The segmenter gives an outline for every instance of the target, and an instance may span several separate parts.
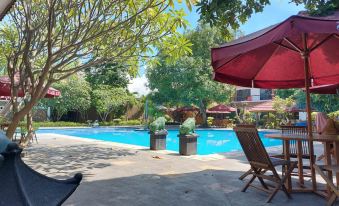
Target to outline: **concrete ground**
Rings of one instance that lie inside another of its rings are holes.
[[[99,206],[104,205],[130,206],[134,205],[161,206],[171,205],[176,206],[183,205],[187,206],[248,205],[268,205],[272,206],[285,205],[322,205],[326,203],[324,199],[314,194],[298,193],[292,193],[293,199],[289,199],[280,191],[273,200],[272,203],[266,204],[267,194],[254,188],[250,188],[244,193],[240,191],[244,183],[237,178],[250,168],[241,153],[233,153],[213,155],[184,157],[167,151],[158,152],[139,147],[133,147],[112,143],[48,134],[39,134],[39,144],[35,143],[24,151],[25,155],[24,161],[33,168],[46,175],[57,178],[67,178],[78,172],[84,173],[84,180],[72,196],[63,205]],[[270,152],[278,151],[282,148],[271,148]],[[317,152],[322,145],[317,145]]]

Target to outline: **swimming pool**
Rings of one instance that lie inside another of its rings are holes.
[[[149,147],[149,136],[148,131],[136,131],[135,128],[75,128],[73,129],[41,129],[36,133],[50,133],[66,135],[84,138],[94,139],[127,144]],[[199,136],[197,149],[199,154],[203,155],[216,153],[238,151],[242,149],[237,139],[235,133],[231,130],[227,130],[199,129],[195,131]],[[166,141],[166,149],[168,150],[179,151],[179,145],[178,130],[168,130],[168,133]],[[282,142],[279,140],[270,139],[266,138],[262,138],[265,147],[282,145]],[[270,132],[259,132],[259,134],[261,137]]]

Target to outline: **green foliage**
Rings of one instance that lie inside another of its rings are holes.
[[[152,64],[147,70],[146,75],[149,81],[149,86],[151,90],[156,91],[151,94],[152,101],[157,104],[180,105],[189,105],[193,104],[199,106],[201,112],[205,113],[208,104],[212,102],[228,102],[230,101],[234,91],[233,87],[228,85],[219,83],[212,80],[212,69],[210,65],[210,50],[208,49],[223,42],[223,37],[221,33],[206,26],[201,26],[193,31],[188,31],[184,36],[192,42],[192,55],[183,56],[174,63],[170,63],[166,62],[165,57],[161,55],[159,56],[158,60],[161,64]],[[160,48],[160,51],[167,49],[165,48]]]
[[[333,95],[315,94],[311,94],[311,101],[312,109],[315,109],[320,112],[328,113],[332,112],[337,111],[339,110],[339,95]],[[293,97],[296,101],[297,105],[301,108],[306,108],[306,96],[304,91],[300,90],[296,90],[295,95],[294,93]]]
[[[170,8],[170,0],[158,1],[130,0],[122,1],[100,0],[55,0],[51,1],[39,0],[30,1],[24,0],[17,0],[14,8],[10,10],[5,20],[0,23],[0,68],[6,68],[8,73],[12,77],[16,74],[20,75],[20,84],[11,83],[16,86],[13,91],[19,87],[31,93],[23,99],[28,103],[13,114],[13,120],[22,119],[36,105],[46,89],[53,84],[67,78],[71,75],[84,70],[109,63],[121,65],[127,68],[129,74],[135,75],[139,67],[147,62],[157,53],[151,50],[162,45],[168,45],[171,49],[166,58],[174,61],[176,57],[183,55],[190,51],[186,48],[189,44],[181,34],[177,32],[178,28],[185,27],[187,22],[184,18],[185,14],[183,9]],[[19,122],[14,120],[7,132],[9,136],[13,136],[14,129]],[[182,45],[172,46],[176,41],[181,41]],[[189,6],[192,1],[188,0]]]
[[[106,121],[109,114],[113,112],[113,113],[116,112],[123,107],[124,107],[129,97],[129,95],[126,90],[127,89],[119,88],[113,88],[109,86],[105,85],[101,85],[97,87],[99,88],[94,89],[92,93],[93,105],[103,121]]]
[[[154,133],[158,131],[164,130],[165,129],[165,125],[166,121],[165,117],[158,117],[157,119],[152,122],[149,126],[151,132]]]
[[[189,118],[185,120],[181,126],[180,124],[179,133],[181,135],[186,135],[194,133],[195,127],[195,119],[193,118]]]
[[[229,29],[235,30],[239,29],[240,25],[247,21],[253,13],[262,12],[265,6],[269,5],[270,3],[275,1],[269,0],[232,0],[228,1],[222,0],[201,0],[197,4],[200,15],[200,20],[222,30],[227,34],[230,34]],[[339,8],[339,0],[291,0],[290,3],[300,4],[304,4],[306,9],[310,12],[311,15],[326,15]]]
[[[54,110],[55,118],[58,121],[63,115],[69,111],[77,111],[83,114],[87,110],[91,107],[91,95],[90,97],[91,88],[88,82],[82,78],[74,75],[69,78],[60,82],[54,84],[53,87],[57,89],[61,92],[61,96],[59,97],[48,99],[42,99],[41,104],[46,107],[50,107]]]
[[[164,116],[166,120],[166,122],[173,122],[173,120],[169,115],[165,114]]]
[[[256,122],[255,121],[254,114],[251,113],[247,111],[244,111],[242,115],[241,114],[242,118],[242,123],[248,124],[252,124]]]
[[[276,112],[276,114],[280,122],[279,124],[285,124],[289,122],[289,119],[290,113],[286,111],[287,109],[292,107],[293,105],[294,107],[295,102],[292,97],[289,97],[284,99],[277,96],[275,97],[274,97],[272,101],[273,103],[273,108]]]
[[[275,114],[271,113],[267,113],[269,114],[263,116],[264,124],[264,128],[270,129],[274,129],[278,128],[278,127],[280,124],[280,119],[277,118]]]
[[[211,26],[215,26],[223,30],[226,34],[230,35],[229,30],[235,30],[239,29],[240,25],[246,22],[250,16],[254,13],[261,12],[265,6],[271,2],[268,0],[259,0],[261,1],[253,0],[245,0],[247,1],[237,0],[228,1],[220,0],[202,0],[197,4],[200,15],[200,19],[205,23],[209,23]]]
[[[118,121],[106,122],[99,122],[99,125],[102,126],[134,126],[141,125],[141,121],[139,120],[130,120],[126,121],[120,121],[116,122]]]
[[[34,128],[49,127],[80,127],[87,126],[87,124],[85,123],[70,122],[66,122],[62,121],[52,122],[47,121],[45,122],[33,122],[33,126]],[[24,125],[27,123],[21,123]]]
[[[214,117],[209,117],[208,116],[207,121],[209,127],[213,125]]]
[[[119,87],[126,88],[129,82],[129,80],[128,75],[135,76],[135,74],[131,73],[129,73],[128,68],[127,66],[115,63],[107,63],[109,64],[105,64],[94,67],[91,68],[86,70],[86,79],[94,89],[100,85],[109,85],[113,87]]]
[[[327,115],[332,119],[337,120],[335,119],[339,119],[339,109],[338,111],[332,112]]]
[[[276,90],[275,91],[275,95],[279,97],[284,99],[294,95],[297,89],[278,89]]]

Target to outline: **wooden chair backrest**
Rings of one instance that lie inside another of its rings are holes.
[[[305,126],[281,126],[282,133],[284,134],[288,134],[293,135],[293,134],[298,135],[307,135],[307,127]],[[293,140],[291,140],[290,143],[290,154],[296,155],[297,153],[297,141]],[[308,141],[304,140],[306,141],[302,141],[302,149],[303,155],[309,155],[309,146]]]
[[[274,168],[267,152],[258,134],[258,133],[257,129],[253,126],[245,125],[237,125],[234,129],[235,132],[244,152],[248,160],[252,167],[259,168],[267,169],[272,170],[270,169]]]

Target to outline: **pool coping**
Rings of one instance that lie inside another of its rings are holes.
[[[120,147],[128,149],[139,150],[143,150],[143,151],[147,150],[150,152],[160,154],[168,154],[177,155],[181,157],[203,161],[226,159],[229,157],[239,156],[243,156],[243,152],[241,151],[236,151],[222,152],[211,154],[200,154],[188,156],[179,155],[179,151],[169,150],[150,150],[149,147],[142,146],[130,144],[121,143],[102,140],[93,139],[84,137],[80,137],[68,135],[59,134],[51,133],[38,133],[38,135],[47,136],[51,137],[52,138],[63,138],[68,139],[70,138],[74,140],[78,140],[86,142],[101,144],[103,145],[116,147]],[[266,147],[268,152],[276,151],[277,149],[281,149],[281,145],[276,145],[278,146],[274,146]],[[229,129],[227,130],[231,130],[233,129]]]
[[[41,127],[37,130],[54,129],[84,129],[107,128],[131,128],[138,129],[141,127],[135,126],[106,126],[94,127],[81,126],[77,127]],[[194,130],[233,130],[233,128],[197,128]],[[277,132],[281,130],[277,129],[258,129],[258,131],[271,132]],[[180,128],[167,128],[167,130],[178,129]]]

